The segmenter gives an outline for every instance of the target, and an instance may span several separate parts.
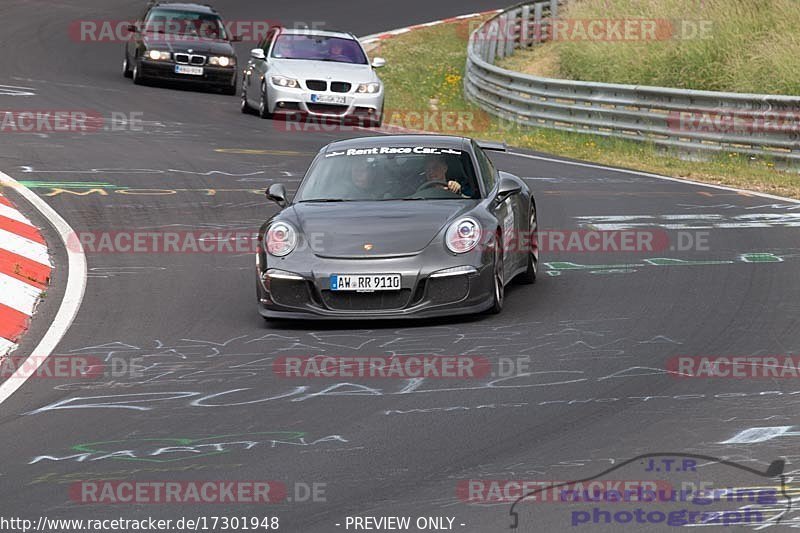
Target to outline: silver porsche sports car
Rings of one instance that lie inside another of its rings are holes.
[[[505,150],[504,146],[481,143],[462,137],[423,135],[400,135],[350,139],[329,144],[318,153],[291,201],[283,184],[271,184],[266,195],[283,209],[260,228],[257,257],[257,297],[260,314],[266,318],[332,318],[361,319],[442,316],[503,310],[505,286],[514,278],[532,284],[537,277],[538,259],[536,202],[527,185],[517,177],[496,169],[484,150]]]

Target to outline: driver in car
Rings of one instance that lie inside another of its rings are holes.
[[[462,190],[462,185],[457,181],[448,179],[447,176],[448,166],[445,160],[441,157],[430,157],[426,162],[424,171],[425,177],[428,182],[442,182],[442,189],[446,189],[456,194],[461,194]]]
[[[220,38],[219,30],[217,25],[214,21],[208,20],[202,20],[199,26],[198,35],[202,38],[215,40]]]
[[[344,46],[341,42],[337,40],[332,40],[329,49],[329,55],[328,59],[339,62],[352,62],[346,51]]]

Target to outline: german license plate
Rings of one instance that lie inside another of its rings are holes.
[[[192,75],[197,76],[201,76],[205,73],[203,67],[199,67],[182,65],[175,65],[175,73],[180,74]]]
[[[351,275],[332,275],[330,278],[330,289],[333,291],[353,291],[362,292],[385,291],[395,291],[401,289],[401,276],[398,274],[377,274]]]
[[[331,95],[325,95],[311,94],[310,97],[312,103],[318,103],[347,105],[347,100],[345,96]]]

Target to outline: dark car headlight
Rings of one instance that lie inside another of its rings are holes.
[[[223,56],[211,56],[209,59],[209,64],[214,66],[227,67],[232,67],[236,65],[236,61],[235,57]]]
[[[446,233],[445,238],[445,243],[447,247],[451,252],[459,254],[468,252],[476,247],[480,239],[481,231],[480,225],[474,218],[468,217],[464,217],[451,224]]]
[[[171,56],[170,52],[157,50],[149,50],[145,55],[148,59],[156,61],[163,61],[170,60]]]
[[[290,225],[284,222],[276,222],[267,229],[264,241],[267,252],[271,255],[278,257],[284,257],[293,251],[297,245],[298,237],[297,231]]]

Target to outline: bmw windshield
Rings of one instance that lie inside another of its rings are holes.
[[[337,62],[364,65],[368,64],[367,58],[358,42],[352,39],[301,34],[283,34],[278,37],[272,52],[272,57],[280,59],[311,60]]]
[[[382,146],[373,148],[335,150],[322,154],[312,166],[297,195],[295,202],[371,201],[450,199],[477,199],[481,196],[471,159],[466,151],[426,147],[394,147]]]
[[[145,32],[150,33],[193,37],[202,39],[227,40],[228,36],[224,25],[220,17],[214,14],[168,9],[153,9],[145,22]]]

